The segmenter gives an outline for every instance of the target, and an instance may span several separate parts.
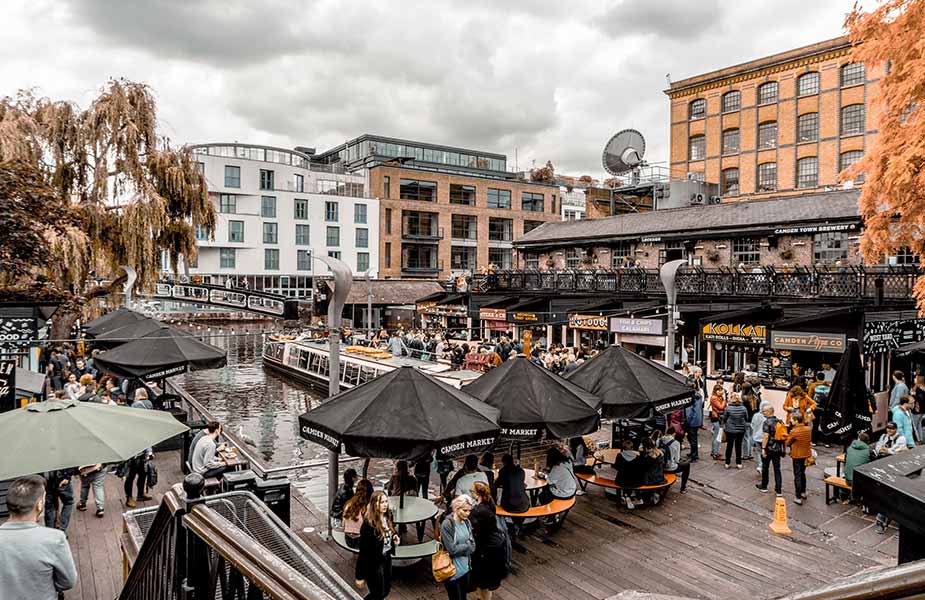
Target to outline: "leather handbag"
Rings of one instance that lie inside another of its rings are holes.
[[[437,543],[437,550],[432,557],[432,571],[435,582],[440,583],[450,579],[456,574],[456,569],[448,552],[445,551],[440,536],[438,526],[436,539]]]

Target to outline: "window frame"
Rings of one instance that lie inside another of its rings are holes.
[[[436,203],[438,199],[438,184],[434,181],[401,178],[399,184],[399,199]]]
[[[310,224],[295,224],[295,240],[294,245],[301,246],[307,246],[311,245],[311,239],[310,235],[311,231]]]
[[[527,192],[525,191],[521,193],[521,210],[528,212],[545,213],[545,194],[536,192]]]
[[[757,165],[756,191],[759,193],[776,191],[778,187],[778,171],[776,162],[765,162]],[[762,176],[768,174],[762,172],[762,167],[766,167],[771,166],[770,172],[773,172],[773,181],[764,180]]]
[[[817,71],[810,71],[800,75],[797,79],[796,83],[797,93],[797,97],[805,97],[819,94],[820,90],[820,73]],[[813,83],[807,84],[808,90],[803,89],[805,81],[810,81]]]
[[[702,119],[706,117],[707,105],[706,99],[702,98],[693,99],[689,104],[689,116],[688,120],[690,121]]]
[[[840,88],[852,87],[858,85],[863,85],[866,81],[866,69],[864,63],[860,62],[850,62],[841,66],[839,70],[839,80]]]
[[[311,266],[312,258],[310,249],[298,249],[296,258],[297,260],[296,271],[311,271]]]
[[[463,184],[451,183],[449,186],[449,204],[465,206],[476,206],[476,186]]]
[[[339,202],[333,201],[325,201],[325,222],[330,222],[339,223]]]
[[[796,167],[795,171],[796,179],[796,189],[810,189],[818,187],[819,163],[817,156],[809,156],[801,158],[796,161]],[[814,171],[801,172],[804,165],[814,165]]]
[[[756,94],[756,102],[758,106],[763,106],[776,103],[779,101],[779,83],[776,81],[768,81],[757,87]],[[765,90],[773,90],[773,95],[765,93]]]
[[[326,234],[325,241],[327,247],[340,247],[340,240],[341,242],[340,233],[340,226],[328,225],[326,228]],[[334,241],[332,244],[332,239]]]
[[[502,242],[511,242],[513,239],[513,219],[498,217],[489,217],[489,224],[488,237],[489,241]],[[493,235],[498,235],[499,228],[500,226],[500,237],[493,237]]]
[[[814,234],[812,244],[813,260],[813,264],[833,264],[839,260],[847,260],[850,242],[847,231],[838,231],[836,232],[822,232]],[[831,247],[832,242],[838,242],[840,247]],[[825,247],[820,247],[823,243]],[[837,252],[838,256],[833,255]]]
[[[306,199],[295,198],[293,205],[293,216],[294,220],[309,220],[309,201]]]
[[[740,171],[738,167],[729,167],[721,171],[721,195],[726,196],[738,196],[740,193]],[[732,183],[728,178],[728,174],[733,171],[735,172],[734,191],[730,191],[730,183]]]
[[[511,269],[513,265],[513,255],[512,248],[508,247],[489,247],[488,257],[489,263],[493,264],[500,269]],[[501,259],[497,261],[499,253]]]
[[[278,232],[279,230],[277,222],[264,222],[262,227],[263,235],[263,244],[279,244],[279,237]]]
[[[236,269],[236,248],[220,248],[219,256],[220,260],[219,269]]]
[[[275,190],[275,171],[270,169],[260,169],[259,180],[259,190]]]
[[[369,248],[369,229],[365,228],[355,228],[355,248]]]
[[[455,213],[451,215],[451,240],[463,240],[476,241],[478,238],[478,220],[476,216],[464,214]],[[457,235],[457,233],[463,233],[466,235]]]
[[[723,114],[741,111],[741,92],[738,90],[731,90],[722,95],[721,102],[721,110]],[[729,99],[731,98],[736,98],[733,104]]]
[[[488,188],[487,193],[487,207],[494,209],[511,210],[512,206],[512,190],[497,188]],[[501,202],[506,194],[506,204]],[[494,197],[494,205],[493,202],[493,195]]]
[[[611,258],[611,264],[612,268],[623,268],[626,264],[626,259],[634,259],[635,255],[635,249],[632,241],[625,240],[614,243],[610,246]]]
[[[706,156],[706,139],[704,134],[699,134],[688,137],[688,162],[705,160]],[[699,148],[699,156],[695,156],[695,148]]]
[[[233,194],[219,194],[219,213],[224,214],[237,214],[236,210],[237,202],[237,195]],[[226,210],[229,206],[232,210]]]
[[[280,252],[278,248],[264,248],[264,270],[271,271],[278,271],[280,268]]]
[[[864,154],[863,150],[847,150],[839,154],[839,174],[843,172],[858,162],[863,158]],[[858,155],[855,160],[846,165],[845,160],[846,155],[854,155]],[[864,174],[860,174],[853,180],[858,183],[859,183],[864,181]]]
[[[741,237],[732,239],[730,258],[732,267],[742,264],[746,266],[752,266],[759,265],[761,260],[760,251],[760,238],[750,237]]]
[[[819,112],[809,112],[798,116],[797,123],[797,144],[819,142]]]
[[[261,218],[277,218],[277,200],[276,196],[261,195]]]
[[[477,247],[473,246],[469,246],[451,245],[450,265],[452,270],[465,270],[474,271],[477,267]],[[465,262],[456,260],[459,254],[465,254],[467,259]]]
[[[361,224],[365,225],[368,224],[368,205],[364,203],[355,203],[354,206],[354,224]]]
[[[241,188],[241,167],[234,165],[224,165],[224,187],[239,189]],[[229,170],[232,170],[230,175]]]
[[[367,272],[370,268],[370,252],[357,252],[356,256],[357,266],[357,272]],[[361,263],[361,258],[365,258],[365,265]]]
[[[839,116],[840,134],[841,137],[846,137],[865,134],[865,128],[866,112],[864,103],[856,103],[841,107]],[[846,130],[846,116],[849,116],[849,124],[855,125],[856,129],[850,130]],[[859,108],[859,114],[845,114],[850,109],[855,113]]]
[[[722,131],[721,142],[721,155],[734,155],[740,153],[740,129],[736,127],[734,128],[729,128]],[[727,147],[727,141],[731,146],[732,139],[728,139],[727,136],[730,138],[734,137],[734,148]]]
[[[228,220],[228,243],[243,243],[245,239],[245,222],[242,220]],[[240,234],[240,239],[234,239],[239,236],[234,235],[237,230]],[[240,225],[239,230],[235,228],[236,225]]]
[[[758,124],[757,135],[757,150],[776,149],[778,145],[778,140],[779,128],[778,121],[773,120],[771,121],[763,121]],[[773,139],[769,146],[767,138],[765,139],[763,144],[762,135],[763,133],[767,133],[771,128],[773,126]]]

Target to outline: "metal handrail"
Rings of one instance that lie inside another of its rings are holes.
[[[898,566],[880,569],[859,574],[840,582],[828,585],[818,589],[789,595],[780,598],[777,600],[888,600],[908,598],[920,598],[925,592],[925,559]]]

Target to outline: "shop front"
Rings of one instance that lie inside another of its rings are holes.
[[[609,324],[610,332],[614,334],[614,343],[624,346],[630,350],[653,360],[664,362],[666,341],[665,328],[665,321],[661,319],[655,319],[620,317],[611,317]]]
[[[446,331],[451,337],[458,338],[467,337],[471,326],[468,309],[465,303],[466,296],[462,294],[451,294],[435,300],[427,299],[417,302],[416,307],[422,329],[433,331]]]
[[[512,336],[516,339],[522,339],[526,331],[531,331],[533,344],[546,347],[551,336],[551,314],[549,310],[549,301],[545,299],[531,299],[514,305],[507,309],[507,322],[513,324]]]
[[[572,339],[572,346],[586,349],[595,348],[602,348],[609,345],[609,330],[608,317],[599,315],[575,314],[568,314],[568,326]]]
[[[486,340],[495,340],[503,336],[513,336],[513,325],[507,321],[507,311],[503,308],[480,308],[478,314],[482,332],[481,339]]]

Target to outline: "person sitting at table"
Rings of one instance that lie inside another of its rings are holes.
[[[364,520],[364,514],[373,494],[373,487],[371,482],[367,479],[362,479],[357,483],[355,492],[351,499],[345,504],[342,515],[342,524],[345,537],[345,541],[348,547],[355,549],[359,548],[360,531]]]
[[[494,480],[494,455],[490,452],[485,452],[480,459],[479,464],[479,470],[486,474],[488,481],[489,488],[492,488]]]
[[[616,471],[615,483],[624,488],[634,488],[639,486],[642,478],[640,455],[635,449],[632,440],[628,439],[624,439],[621,446],[621,450],[614,461],[613,466]]]
[[[217,444],[217,440],[223,431],[220,423],[216,421],[207,423],[206,434],[197,442],[190,460],[192,471],[201,475],[205,478],[216,477],[221,478],[228,467],[227,460],[220,454],[226,447],[225,443]],[[138,394],[144,390],[138,390]]]
[[[844,471],[844,477],[848,485],[852,486],[852,490],[840,490],[843,504],[849,504],[852,500],[856,500],[856,496],[853,489],[853,474],[856,468],[870,462],[872,458],[869,435],[866,431],[858,432],[857,438],[849,446],[845,454]]]
[[[665,483],[663,453],[659,450],[655,441],[650,438],[643,439],[643,450],[639,458],[641,478],[640,486],[657,486]],[[648,492],[641,495],[644,502],[650,502],[654,505],[660,492]]]
[[[570,439],[569,446],[572,456],[573,472],[578,473],[593,474],[594,470],[593,466],[587,464],[587,459],[593,455],[582,437],[578,436]]]
[[[448,503],[453,497],[468,494],[473,485],[476,481],[488,484],[488,479],[484,472],[479,469],[479,460],[477,455],[467,455],[462,468],[456,472],[446,487],[445,497]]]
[[[685,494],[690,472],[690,461],[680,459],[681,445],[679,439],[679,435],[674,430],[668,429],[658,442],[659,449],[662,451],[663,459],[663,466],[664,472],[673,473],[680,473],[681,479],[681,484],[680,493]]]
[[[500,489],[500,506],[509,513],[523,513],[530,509],[530,500],[525,483],[525,470],[515,463],[511,454],[504,454],[501,459],[502,465],[494,481],[495,497]]]
[[[395,496],[406,495],[417,496],[417,482],[414,476],[410,475],[408,462],[404,460],[400,460],[395,463],[393,475],[386,486],[386,493],[390,496]]]
[[[577,479],[572,469],[571,459],[561,450],[557,447],[552,447],[547,451],[546,462],[547,474],[546,479],[548,484],[541,493],[542,502],[545,504],[557,499],[567,500],[575,496],[578,491]]]
[[[346,504],[354,495],[354,486],[358,476],[356,470],[352,468],[348,468],[343,475],[343,484],[339,489],[333,501],[331,508],[331,515],[334,520],[334,527],[338,528],[342,519],[344,508]]]

